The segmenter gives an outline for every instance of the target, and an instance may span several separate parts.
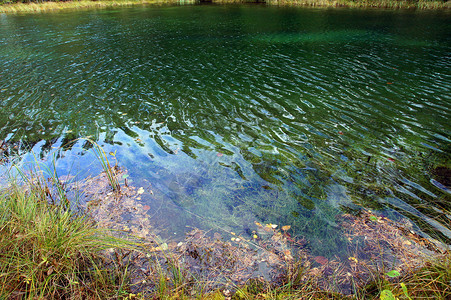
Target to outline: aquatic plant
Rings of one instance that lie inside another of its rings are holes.
[[[113,190],[113,191],[120,192],[120,185],[118,179],[116,175],[117,163],[113,166],[111,166],[110,162],[106,153],[104,149],[96,142],[88,138],[81,138],[77,140],[84,140],[91,145],[93,145],[92,149],[94,154],[100,163],[106,175]],[[115,153],[110,154],[115,158]]]

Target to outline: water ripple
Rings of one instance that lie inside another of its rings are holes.
[[[152,179],[170,201],[180,201],[183,190],[169,183],[182,176],[195,176],[202,194],[183,196],[197,198],[184,205],[208,212],[207,203],[240,192],[236,187],[247,187],[240,203],[227,203],[227,208],[246,204],[256,218],[292,225],[306,235],[303,218],[319,218],[323,224],[334,224],[325,200],[332,195],[331,190],[343,191],[362,206],[373,208],[389,207],[410,217],[423,219],[447,239],[450,225],[442,218],[450,208],[443,199],[449,198],[449,187],[437,172],[437,166],[449,164],[450,110],[449,38],[444,30],[425,40],[421,32],[404,32],[412,23],[434,23],[443,16],[418,18],[414,12],[404,12],[407,23],[378,24],[384,31],[369,23],[342,24],[326,11],[314,14],[302,9],[293,9],[302,27],[284,27],[272,18],[272,14],[283,14],[281,10],[264,9],[257,18],[233,17],[212,7],[198,7],[192,9],[209,11],[199,21],[193,20],[186,9],[130,8],[104,15],[93,12],[53,15],[52,21],[44,17],[8,16],[2,19],[0,34],[0,138],[13,145],[24,139],[32,145],[57,140],[61,143],[79,136],[95,136],[118,149],[122,163],[142,177]],[[153,162],[136,166],[136,158],[147,162],[150,156]],[[421,225],[424,231],[431,235],[431,229]],[[52,22],[59,22],[58,31]],[[327,25],[326,19],[335,21]]]

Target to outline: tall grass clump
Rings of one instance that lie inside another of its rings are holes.
[[[93,223],[64,205],[50,203],[47,195],[48,191],[39,190],[36,185],[31,187],[29,182],[37,182],[31,178],[26,184],[20,184],[12,178],[7,187],[0,191],[0,299],[100,299],[115,298],[126,292],[127,288],[125,283],[127,278],[126,267],[119,265],[113,260],[108,258],[105,250],[112,247],[120,246],[120,241],[107,235],[105,231],[97,228]]]
[[[104,171],[113,190],[113,191],[120,192],[120,185],[117,178],[117,160],[115,165],[113,166],[111,165],[107,155],[104,149],[98,144],[94,141],[89,139],[85,139],[87,142],[92,144],[93,146],[93,152],[97,159],[100,163],[102,167],[103,171]],[[115,153],[111,155],[113,155],[113,157],[115,157]]]

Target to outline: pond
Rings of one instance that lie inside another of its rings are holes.
[[[256,5],[190,5],[186,6],[140,7],[21,15],[0,15],[0,134],[3,172],[12,159],[22,164],[36,160],[55,168],[60,176],[70,174],[83,178],[102,170],[91,150],[92,145],[84,140],[70,143],[73,139],[89,137],[104,147],[109,159],[127,171],[129,184],[145,188],[140,201],[150,207],[149,214],[162,239],[179,240],[192,227],[230,232],[252,237],[256,222],[291,227],[289,234],[307,239],[312,252],[329,257],[341,252],[347,246],[337,222],[343,212],[356,212],[363,207],[396,219],[407,217],[420,234],[451,243],[450,165],[451,57],[450,12],[427,12],[374,10],[285,8]]]

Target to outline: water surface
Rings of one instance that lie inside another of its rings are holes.
[[[254,6],[201,6],[143,7],[32,15],[0,15],[0,137],[8,147],[3,156],[21,155],[24,161],[34,160],[28,151],[34,149],[38,160],[50,161],[56,154],[58,173],[94,174],[99,168],[87,142],[67,143],[78,137],[90,137],[116,155],[119,165],[128,170],[132,183],[154,193],[143,193],[142,202],[152,208],[149,212],[163,239],[180,239],[191,226],[251,235],[257,222],[292,226],[291,234],[305,237],[314,253],[331,256],[345,248],[345,240],[339,232],[339,213],[354,212],[363,207],[376,210],[392,218],[408,217],[420,233],[451,242],[450,185],[450,32],[449,13],[371,10],[282,8]]]

